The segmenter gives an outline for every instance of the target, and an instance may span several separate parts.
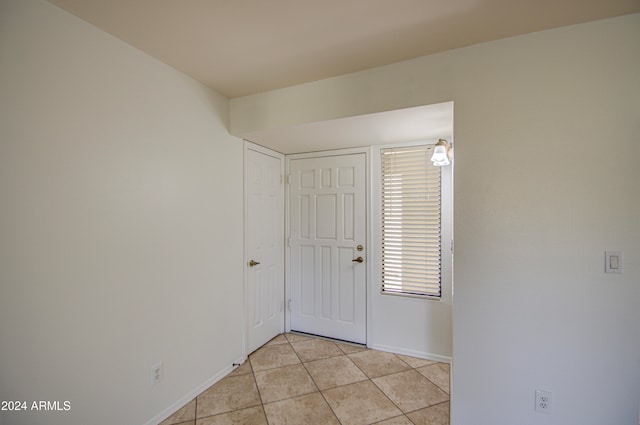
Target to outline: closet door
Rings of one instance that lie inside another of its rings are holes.
[[[246,276],[247,355],[252,352],[277,335],[284,331],[284,186],[283,182],[284,164],[284,156],[247,142],[245,146],[245,182]]]

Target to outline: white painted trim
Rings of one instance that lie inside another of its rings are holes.
[[[207,389],[228,375],[235,368],[231,365],[225,368],[221,371],[215,374],[197,387],[182,397],[177,401],[144,424],[145,425],[157,425],[169,417],[178,410],[184,406]],[[232,363],[241,364],[248,360],[246,356],[242,356]]]
[[[247,140],[243,140],[244,144],[244,149],[246,150],[248,149],[268,155],[278,159],[284,160],[285,156],[282,154],[265,147],[256,144],[252,142]]]
[[[290,155],[285,155],[285,192],[284,196],[285,208],[285,223],[284,228],[285,232],[285,267],[284,271],[285,285],[285,332],[291,332],[291,317],[290,304],[291,298],[290,275],[290,266],[291,258],[289,241],[290,239],[290,181],[289,177],[290,173]]]
[[[248,273],[246,265],[248,261],[248,251],[247,231],[248,225],[247,200],[248,192],[246,175],[247,171],[246,160],[247,162],[247,151],[251,143],[243,139],[243,217],[243,278],[242,309],[243,307],[242,318],[243,323],[242,330],[243,334],[242,341],[242,355],[247,357],[248,337],[247,329],[248,325],[247,314],[248,316],[247,295],[248,291],[247,286]]]
[[[357,148],[352,148],[332,150],[303,153],[293,154],[286,155],[287,161],[291,159],[317,158],[331,156],[339,156],[351,154],[364,153],[368,155],[370,151],[370,147],[361,147]]]
[[[450,364],[452,363],[452,358],[435,354],[430,353],[426,353],[410,350],[405,349],[398,347],[387,346],[374,344],[375,345],[368,346],[368,348],[380,351],[388,352],[396,354],[405,355],[422,359],[435,361]]]
[[[373,194],[372,190],[373,186],[373,176],[374,146],[367,147],[366,166],[366,200],[367,204],[366,213],[366,233],[368,258],[366,271],[367,275],[366,302],[366,309],[367,313],[366,320],[366,333],[367,348],[371,348],[368,343],[372,340],[372,313],[373,311],[372,306],[373,302],[372,295],[372,283],[374,278],[373,257],[374,251],[372,250],[373,236],[372,214]]]

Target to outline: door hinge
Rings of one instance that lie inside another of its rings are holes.
[[[290,249],[291,245],[291,237],[288,237],[287,240],[287,247],[289,247]]]
[[[454,251],[454,241],[452,238],[451,242],[451,246],[450,250],[451,248],[451,253],[455,252]]]

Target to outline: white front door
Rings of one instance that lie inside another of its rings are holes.
[[[247,142],[245,143],[246,237],[246,280],[247,284],[246,299],[247,341],[247,354],[252,352],[284,330],[284,211],[283,156]]]
[[[291,328],[293,330],[366,344],[366,248],[365,244],[366,228],[366,188],[366,157],[363,153],[290,160],[290,214]]]

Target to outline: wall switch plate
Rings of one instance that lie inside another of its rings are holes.
[[[538,412],[549,414],[551,413],[552,401],[552,395],[550,391],[536,390],[535,393],[535,411]]]
[[[605,251],[605,273],[622,273],[622,255],[621,251]]]

